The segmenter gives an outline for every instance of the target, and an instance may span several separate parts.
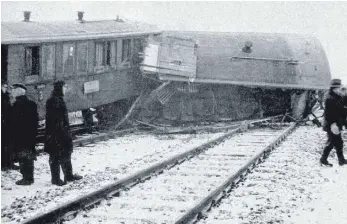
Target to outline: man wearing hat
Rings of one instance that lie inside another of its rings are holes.
[[[344,125],[344,121],[345,113],[342,98],[345,94],[342,88],[341,81],[340,79],[332,79],[329,92],[325,101],[325,107],[324,118],[325,120],[324,129],[327,133],[328,139],[321,158],[320,161],[322,165],[331,166],[333,165],[327,161],[330,151],[335,147],[339,163],[340,166],[347,164],[347,162],[343,154],[343,141],[341,135],[342,126]]]
[[[34,160],[36,160],[36,152],[35,148],[38,123],[38,118],[37,107],[36,103],[32,101],[27,98],[26,93],[27,88],[23,84],[17,83],[12,86],[12,94],[15,99],[11,112],[11,119],[10,123],[11,127],[11,140],[13,144],[13,148],[20,165],[20,171],[24,178],[16,182],[17,185],[31,185],[34,181]]]
[[[72,165],[71,160],[71,155],[73,151],[73,147],[72,136],[70,131],[67,107],[66,106],[64,99],[66,88],[64,81],[56,81],[54,84],[54,88],[51,96],[46,103],[46,119],[45,140],[44,151],[49,153],[49,161],[51,172],[51,183],[55,185],[61,186],[66,184],[68,182],[82,179],[82,176],[77,175],[73,173]],[[64,174],[64,181],[60,179],[60,166]]]

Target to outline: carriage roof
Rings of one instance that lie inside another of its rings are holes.
[[[331,77],[329,63],[323,48],[319,40],[313,36],[301,34],[273,33],[251,33],[191,31],[165,31],[164,34],[171,36],[177,36],[181,38],[190,38],[196,41],[198,48],[197,52],[196,75],[189,78],[181,75],[161,74],[160,80],[183,81],[187,81],[205,83],[230,84],[252,86],[289,88],[316,89],[328,89]],[[251,49],[248,53],[245,48],[248,41]]]
[[[75,21],[51,21],[39,22],[35,21],[25,22],[1,22],[1,44],[8,44],[36,43],[49,42],[79,40],[93,39],[112,38],[144,35],[162,33],[156,26],[144,23],[130,21],[116,20],[86,21],[81,22],[77,20]]]

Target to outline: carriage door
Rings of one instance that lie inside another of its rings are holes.
[[[1,80],[6,81],[8,81],[7,73],[8,63],[8,46],[6,45],[1,45]]]

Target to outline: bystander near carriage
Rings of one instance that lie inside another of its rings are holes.
[[[339,165],[346,165],[347,163],[346,159],[344,158],[343,151],[343,141],[341,135],[342,128],[345,124],[346,114],[343,101],[343,97],[345,96],[345,92],[342,87],[340,79],[333,79],[331,82],[330,89],[327,96],[325,101],[324,122],[323,128],[327,133],[328,138],[320,160],[321,164],[327,166],[331,166],[333,165],[327,161],[328,157],[332,149],[335,148],[339,163]]]
[[[73,145],[72,138],[69,125],[69,121],[67,108],[64,100],[64,96],[66,91],[66,86],[64,81],[56,81],[51,96],[46,103],[46,121],[45,140],[44,151],[49,154],[49,163],[51,171],[51,183],[55,185],[61,186],[66,184],[66,182],[82,179],[82,176],[76,175],[73,174],[71,159],[71,155],[73,151]],[[62,168],[64,175],[64,181],[60,179],[60,167]]]
[[[19,162],[20,167],[20,171],[24,178],[16,182],[17,185],[29,185],[34,183],[34,160],[36,160],[36,150],[35,150],[37,130],[38,126],[38,116],[37,107],[36,103],[28,99],[26,95],[26,88],[24,84],[17,83],[12,86],[12,94],[15,100],[15,101],[11,110],[10,124],[10,139],[16,158]]]
[[[11,106],[9,94],[8,89],[8,84],[3,79],[1,82],[1,169],[3,170],[10,169],[11,165],[11,161],[13,157],[9,146],[10,140],[10,130],[9,126],[10,112]]]

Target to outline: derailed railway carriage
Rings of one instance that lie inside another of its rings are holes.
[[[53,88],[53,80],[63,79],[69,87],[65,97],[69,111],[76,111],[95,107],[101,118],[109,113],[108,107],[112,104],[117,111],[112,111],[116,114],[122,114],[121,110],[127,106],[131,100],[139,94],[141,81],[133,63],[132,57],[142,50],[148,36],[161,33],[155,26],[142,23],[126,21],[120,19],[100,21],[88,21],[83,19],[83,12],[78,12],[78,19],[73,21],[36,22],[30,20],[30,12],[25,12],[25,21],[11,22],[1,22],[2,33],[1,42],[2,60],[1,64],[2,70],[1,78],[12,84],[18,82],[26,84],[28,88],[28,96],[38,104],[40,118],[44,120],[45,112],[45,104]]]
[[[162,32],[154,26],[142,23],[125,21],[121,19],[100,21],[87,21],[83,19],[83,12],[78,12],[78,19],[70,22],[38,22],[30,21],[30,12],[25,12],[25,20],[18,22],[2,22],[2,37],[1,42],[2,60],[1,65],[2,69],[1,78],[10,84],[21,82],[27,85],[29,97],[38,103],[40,119],[44,119],[46,102],[53,88],[53,80],[63,79],[69,87],[65,96],[69,112],[82,110],[86,122],[90,120],[89,108],[95,108],[100,122],[112,119],[118,121],[126,115],[148,123],[180,123],[213,120],[239,120],[291,112],[295,118],[301,118],[307,115],[310,109],[314,92],[327,90],[331,77],[326,56],[318,40],[312,37],[284,34],[238,33],[192,32]]]
[[[171,31],[150,39],[147,46],[142,68],[146,75],[156,79],[163,83],[152,95],[152,102],[160,102],[159,106],[162,110],[161,117],[167,120],[182,120],[189,121],[198,119],[223,118],[237,120],[291,112],[295,120],[307,116],[314,103],[316,91],[323,91],[327,89],[331,78],[329,66],[325,53],[319,41],[315,38],[308,36],[289,34],[241,33],[189,32]],[[158,105],[154,104],[152,112],[158,111]],[[151,104],[147,102],[147,107],[151,108]]]

